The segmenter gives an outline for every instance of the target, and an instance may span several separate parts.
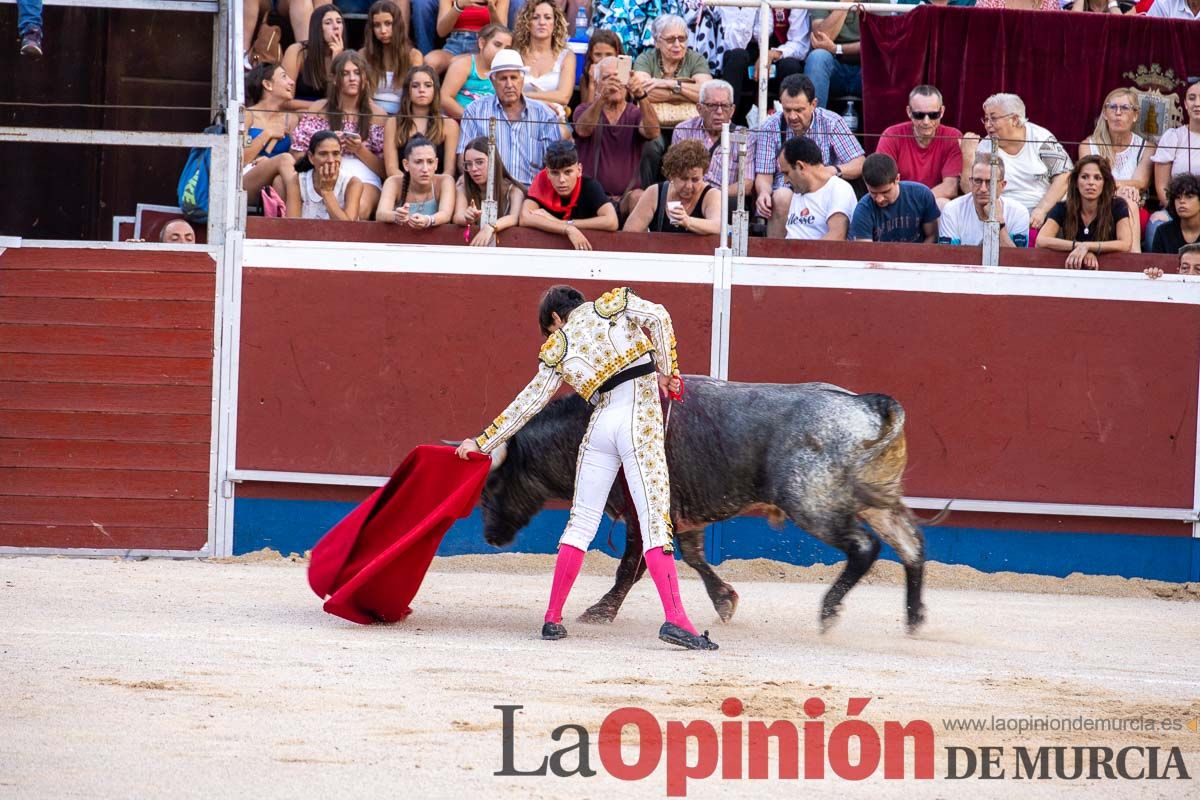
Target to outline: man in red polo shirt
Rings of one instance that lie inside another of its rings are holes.
[[[959,143],[962,133],[956,129],[941,123],[944,110],[942,95],[938,89],[930,85],[919,85],[910,92],[908,105],[906,109],[910,122],[893,125],[882,133],[876,152],[890,155],[896,161],[902,179],[923,184],[932,190],[939,209],[957,196],[959,179],[962,169],[962,156]]]

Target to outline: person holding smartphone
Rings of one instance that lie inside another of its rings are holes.
[[[641,197],[640,169],[642,145],[660,136],[660,126],[644,80],[632,73],[632,61],[629,55],[603,58],[592,68],[597,97],[594,102],[580,105],[573,114],[575,140],[585,175],[598,181],[617,206],[622,217],[628,216]]]

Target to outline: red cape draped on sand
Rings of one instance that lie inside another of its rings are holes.
[[[400,621],[412,612],[408,605],[416,594],[446,531],[458,519],[469,516],[481,492],[491,464],[490,457],[475,455],[465,461],[456,457],[452,447],[422,445],[414,449],[393,474],[389,481],[329,530],[313,548],[308,573],[309,585],[318,596],[326,600],[323,608],[330,613],[361,624]]]

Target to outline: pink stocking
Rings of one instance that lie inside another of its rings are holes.
[[[548,608],[544,618],[544,622],[561,623],[563,607],[571,589],[581,569],[585,555],[584,551],[570,545],[563,544],[559,547]]]
[[[673,556],[664,552],[662,546],[645,552],[646,564],[660,596],[667,621],[675,624],[694,635],[697,633],[687,616],[680,597],[676,566]]]

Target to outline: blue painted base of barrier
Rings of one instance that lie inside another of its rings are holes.
[[[958,528],[943,526],[926,530],[928,560],[967,565],[985,572],[1009,571],[1062,577],[1074,573],[1146,578],[1174,582],[1200,581],[1200,539],[1175,537]],[[355,504],[323,501],[240,498],[235,501],[234,530],[235,555],[268,548],[285,553],[308,551],[324,532],[346,515]],[[762,518],[745,517],[710,526],[705,533],[706,552],[713,565],[727,559],[766,558],[803,566],[843,561],[842,552],[823,544],[790,524],[780,531],[772,530]],[[499,550],[483,541],[481,513],[477,511],[451,528],[439,548],[439,555],[489,554],[498,552],[553,553],[568,516],[565,510],[543,510],[509,547]],[[618,557],[624,549],[625,526],[605,520],[592,548]],[[897,560],[891,549],[885,546],[881,557]]]

